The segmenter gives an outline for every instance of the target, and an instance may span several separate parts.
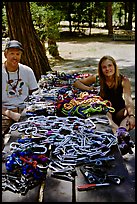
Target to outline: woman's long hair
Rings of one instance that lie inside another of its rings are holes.
[[[118,86],[119,76],[119,72],[118,67],[116,63],[116,62],[113,57],[106,55],[107,56],[103,56],[100,60],[98,66],[98,72],[100,84],[100,94],[103,98],[105,94],[104,92],[104,88],[106,83],[106,79],[102,71],[102,66],[101,66],[103,61],[108,60],[110,60],[113,64],[115,69],[114,78],[114,88],[115,90]]]

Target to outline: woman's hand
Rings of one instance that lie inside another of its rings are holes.
[[[128,122],[129,124],[129,129],[131,130],[135,128],[135,117],[133,116],[129,116]]]

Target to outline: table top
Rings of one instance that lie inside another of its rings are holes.
[[[107,173],[116,175],[124,177],[124,181],[120,185],[112,184],[108,186],[104,186],[98,187],[88,190],[82,191],[78,191],[78,186],[88,183],[80,170],[81,166],[76,166],[76,170],[77,174],[72,182],[59,179],[55,178],[51,176],[52,172],[49,168],[47,171],[46,180],[44,180],[37,186],[28,191],[26,195],[24,196],[17,193],[12,192],[8,190],[2,192],[2,202],[40,202],[135,202],[135,193],[132,188],[132,184],[126,168],[121,154],[119,150],[117,145],[112,146],[110,155],[114,155],[115,159],[107,169]],[[101,124],[96,124],[96,130],[112,133],[111,129],[109,125]],[[16,141],[17,137],[15,135],[10,137],[10,139],[5,146],[4,150],[8,155],[9,151],[11,142]],[[6,172],[4,161],[2,164],[2,172]],[[93,117],[102,117],[102,114],[97,114]],[[107,117],[104,114],[103,117]]]

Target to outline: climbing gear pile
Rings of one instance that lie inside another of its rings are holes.
[[[118,145],[122,155],[124,155],[128,153],[131,154],[133,154],[132,148],[134,148],[134,142],[132,141],[129,133],[126,129],[127,128],[121,127],[119,127],[116,132],[117,142],[118,140]]]
[[[103,125],[108,125],[109,123],[107,118],[92,116],[98,113],[114,112],[115,111],[109,100],[103,100],[99,95],[99,90],[95,89],[87,92],[72,87],[73,82],[78,78],[87,77],[90,75],[86,74],[70,74],[55,72],[49,72],[45,75],[42,75],[38,83],[40,88],[35,92],[29,96],[25,103],[26,107],[26,113],[27,119],[21,122],[17,122],[11,125],[9,133],[12,135],[18,135],[18,139],[10,144],[10,154],[5,158],[6,174],[2,174],[2,191],[9,190],[15,193],[21,193],[21,195],[25,195],[29,190],[38,185],[39,185],[42,180],[46,179],[47,170],[48,168],[52,171],[51,176],[55,178],[73,182],[77,173],[75,167],[83,165],[83,169],[81,166],[81,171],[87,178],[88,183],[87,186],[78,187],[78,190],[87,189],[92,187],[110,185],[110,183],[120,184],[122,180],[119,175],[109,175],[98,170],[109,164],[109,162],[115,161],[115,157],[111,153],[111,149],[118,143],[122,154],[131,153],[131,149],[134,144],[130,141],[130,137],[124,129],[125,128],[118,129],[116,136],[111,133],[96,130],[96,126],[99,122]],[[94,87],[98,87],[100,83],[96,83]]]

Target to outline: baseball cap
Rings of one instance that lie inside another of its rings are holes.
[[[8,41],[5,47],[5,49],[14,48],[20,49],[20,50],[24,51],[24,50],[21,43],[19,41],[15,40],[10,40],[12,41]]]

